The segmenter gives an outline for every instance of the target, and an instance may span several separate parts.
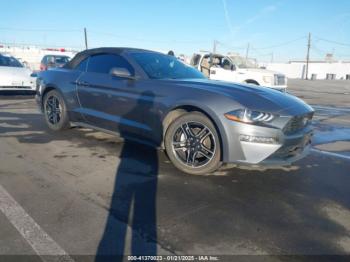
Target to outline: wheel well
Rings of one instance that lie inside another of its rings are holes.
[[[215,127],[218,134],[220,145],[221,150],[223,153],[222,139],[220,131],[217,125],[210,115],[203,110],[195,106],[190,106],[184,105],[186,106],[180,106],[170,111],[166,116],[163,121],[163,138],[165,137],[166,132],[169,126],[175,119],[184,114],[190,112],[195,112],[193,111],[199,112],[203,114],[207,117],[208,117]],[[162,148],[164,148],[164,138],[162,142]],[[221,159],[223,156],[223,154],[221,154]]]
[[[41,97],[42,97],[41,104],[41,108],[43,112],[44,102],[44,98],[46,94],[52,90],[56,89],[55,88],[51,86],[47,86],[44,91]]]
[[[244,81],[247,83],[250,84],[260,85],[256,80],[250,79],[248,79]]]

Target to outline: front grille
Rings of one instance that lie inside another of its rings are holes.
[[[305,127],[310,123],[313,116],[313,112],[312,112],[305,115],[297,116],[292,117],[286,125],[283,130],[285,134],[292,134],[297,132]]]
[[[274,78],[274,84],[278,86],[285,85],[286,83],[286,79],[284,75],[275,75]]]

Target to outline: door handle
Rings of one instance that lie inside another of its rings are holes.
[[[89,86],[90,84],[88,82],[84,81],[78,81],[75,83],[79,86]]]

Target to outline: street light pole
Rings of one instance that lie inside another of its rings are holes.
[[[249,44],[248,42],[246,52],[246,58],[245,56],[247,62],[248,59],[250,46],[250,42]]]
[[[306,74],[305,79],[308,80],[309,63],[309,57],[310,59],[309,55],[311,44],[311,33],[309,33],[308,38],[307,50],[306,63]]]
[[[85,49],[88,49],[87,33],[86,27],[85,29],[84,27],[84,31],[85,45]]]

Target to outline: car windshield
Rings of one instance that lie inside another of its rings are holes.
[[[234,63],[234,64],[240,68],[257,68],[257,66],[255,64],[248,60],[240,56],[230,56],[230,58]]]
[[[58,56],[56,57],[55,58],[55,63],[60,64],[64,64],[68,62],[69,62],[69,57],[63,56]]]
[[[192,67],[186,65],[172,56],[162,54],[158,53],[132,53],[130,54],[147,74],[149,78],[154,79],[178,79],[201,78],[205,78],[204,75],[197,70]]]
[[[69,62],[69,57],[65,56],[47,56],[47,62],[50,64],[67,64],[65,63]]]
[[[0,66],[13,67],[23,67],[23,66],[18,60],[13,57],[0,55]]]

